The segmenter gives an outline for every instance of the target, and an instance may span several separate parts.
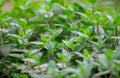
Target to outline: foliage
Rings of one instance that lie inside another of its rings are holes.
[[[21,0],[23,1],[15,0],[11,0],[14,6],[11,11],[4,11],[0,10],[0,67],[0,78],[120,78],[120,16],[119,9],[110,8],[112,9],[105,9],[110,6],[106,4],[103,8],[97,4],[103,2],[99,0],[70,1],[66,0],[47,0],[42,2],[38,0]],[[0,7],[5,4],[5,0],[1,0]],[[116,3],[115,7],[119,8]],[[112,3],[110,0],[108,3]]]

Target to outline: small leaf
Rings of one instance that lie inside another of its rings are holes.
[[[92,14],[92,9],[87,9],[86,11],[86,15],[91,16]]]
[[[27,59],[23,59],[23,61],[32,63],[33,64],[37,63],[36,62],[36,60],[29,58],[25,58]]]
[[[11,46],[8,44],[3,44],[0,46],[0,50],[3,56],[8,56],[8,54],[9,54],[11,50]]]
[[[77,34],[81,37],[88,38],[88,36],[87,35],[77,31],[70,31],[73,33]]]
[[[99,36],[95,37],[99,40],[103,40],[104,38],[105,33],[103,27],[101,26],[95,26],[94,29],[95,33]]]
[[[49,74],[53,74],[56,73],[57,69],[56,64],[55,62],[51,60],[50,62],[49,60],[48,67],[48,72]]]
[[[44,45],[44,43],[43,42],[35,41],[34,42],[30,42],[30,44],[39,45]]]
[[[80,12],[76,12],[76,14],[80,15],[82,19],[82,20],[87,21],[89,21],[89,17],[85,14]]]
[[[8,54],[9,56],[17,58],[23,58],[24,56],[20,54]]]
[[[91,3],[95,3],[97,0],[89,0]]]
[[[20,26],[24,27],[27,23],[27,21],[25,19],[21,18],[21,20],[20,18],[18,22]]]
[[[21,28],[19,31],[19,34],[22,38],[24,36],[24,32]]]
[[[100,12],[96,11],[94,14],[94,18],[98,20],[99,19],[100,19],[102,14]]]
[[[45,16],[47,18],[53,17],[54,15],[55,14],[51,11],[50,11],[46,13]]]
[[[55,46],[53,42],[51,40],[48,45],[49,50],[50,49],[54,49]]]
[[[9,34],[7,35],[18,39],[22,39],[19,35],[13,34]]]
[[[12,19],[12,17],[7,17],[9,18],[4,19],[1,23],[7,22],[8,21]]]
[[[70,46],[68,42],[69,41],[62,40],[62,41],[66,46],[70,48]]]
[[[116,45],[115,52],[113,54],[114,59],[115,58],[119,58],[120,56],[120,40],[117,46]]]
[[[84,54],[87,58],[90,54],[88,50],[84,50]]]
[[[80,51],[84,48],[86,44],[86,40],[83,40],[83,41],[73,49],[76,51]]]
[[[54,40],[59,34],[60,36],[60,32],[61,34],[63,30],[61,29],[57,30],[56,30],[55,34],[54,32],[53,35],[48,39],[50,40]]]
[[[41,49],[34,49],[32,50],[31,51],[31,55],[35,55],[36,53],[40,52]]]
[[[111,23],[111,25],[114,21],[113,17],[109,15],[106,15],[108,19]]]

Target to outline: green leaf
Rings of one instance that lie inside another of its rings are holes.
[[[111,23],[112,25],[114,22],[114,20],[112,16],[108,15],[106,15],[108,19]]]
[[[116,25],[120,25],[120,21],[119,23],[120,19],[120,15],[119,14],[115,16],[114,19],[114,24]]]
[[[49,74],[54,75],[56,73],[57,69],[55,62],[51,60],[50,62],[49,60],[48,67],[48,72]]]
[[[47,36],[45,35],[41,35],[41,39],[45,44],[47,41]]]
[[[11,46],[8,44],[2,44],[0,47],[0,51],[2,54],[2,55],[6,57],[7,55],[8,57],[8,53],[9,54],[11,50]]]
[[[66,45],[66,46],[70,48],[69,42],[64,40],[61,41]]]
[[[80,36],[81,37],[88,38],[88,36],[87,35],[82,33],[78,31],[71,31],[71,32],[76,34]]]
[[[76,12],[76,14],[80,15],[82,19],[80,20],[89,21],[89,17],[85,14],[81,12]]]
[[[22,38],[24,36],[24,32],[21,28],[19,31],[19,34]]]
[[[7,54],[11,57],[18,58],[24,58],[24,56],[20,54],[14,54],[16,53],[12,54]]]
[[[84,54],[87,58],[90,54],[88,50],[84,50]]]
[[[22,39],[23,38],[18,35],[14,34],[9,34],[7,35],[18,39]]]
[[[90,2],[94,4],[97,0],[89,0]]]
[[[58,30],[57,29],[49,39],[49,42],[51,40],[55,40],[56,37],[61,34],[63,30],[61,29]]]
[[[12,18],[13,17],[9,17],[3,20],[2,21],[1,23],[3,23],[11,20]]]
[[[25,19],[21,18],[20,20],[19,18],[18,24],[23,27],[26,27],[24,26],[28,23],[27,22]]]
[[[49,50],[50,49],[54,49],[55,46],[53,42],[51,40],[48,45]]]
[[[94,14],[94,18],[98,20],[103,16],[100,15],[103,15],[99,12],[97,10]]]
[[[115,51],[113,54],[114,59],[115,58],[119,58],[120,56],[120,43],[116,46]]]
[[[87,42],[86,40],[83,40],[80,44],[75,46],[74,51],[80,51],[86,46]]]
[[[87,9],[86,11],[86,15],[89,16],[93,15],[92,14],[92,9]]]
[[[30,42],[30,44],[39,45],[44,45],[44,43],[43,42],[35,41],[34,42]]]

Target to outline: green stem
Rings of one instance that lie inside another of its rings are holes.
[[[115,28],[115,36],[118,36],[118,29],[116,25]]]
[[[96,25],[97,25],[97,34],[99,34],[99,30],[98,21]]]
[[[93,3],[92,8],[92,14],[94,14],[95,8]]]
[[[3,44],[5,44],[5,35],[4,35],[2,23],[0,23],[1,28],[2,38]]]
[[[48,14],[48,26],[50,30],[52,24],[51,19],[49,13]]]

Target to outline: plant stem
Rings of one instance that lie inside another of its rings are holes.
[[[97,34],[99,34],[99,30],[98,21],[96,25],[97,27]]]
[[[109,78],[112,78],[112,75],[111,72]]]
[[[94,5],[93,3],[92,8],[92,14],[94,14],[94,9],[95,11]]]
[[[50,30],[52,24],[51,19],[49,13],[48,14],[48,26]]]
[[[118,36],[118,29],[116,25],[115,28],[115,36]]]
[[[1,28],[2,38],[3,44],[5,44],[5,36],[4,35],[2,23],[0,23]]]

